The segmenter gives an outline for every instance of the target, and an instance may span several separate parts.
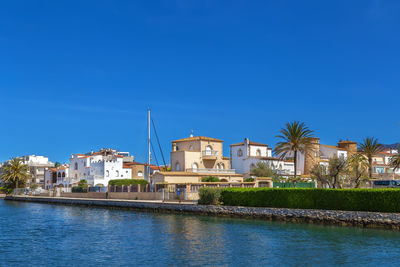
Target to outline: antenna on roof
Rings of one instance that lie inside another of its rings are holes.
[[[194,130],[192,128],[191,132],[190,137],[194,137],[193,132],[194,134]]]

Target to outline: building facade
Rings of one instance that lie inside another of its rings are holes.
[[[230,159],[223,156],[223,141],[218,139],[208,137],[200,136],[195,137],[191,136],[192,137],[172,141],[171,162],[171,172],[163,172],[155,173],[153,176],[152,182],[159,183],[167,182],[172,183],[201,182],[202,177],[211,176],[217,177],[222,181],[243,181],[242,175],[235,173],[235,169],[231,169]]]
[[[40,188],[45,188],[45,173],[46,169],[54,167],[54,163],[50,161],[49,161],[48,157],[42,156],[32,155],[28,155],[30,156],[25,156],[21,157],[22,162],[30,167],[29,168],[29,172],[30,178],[27,182],[27,185],[37,184]]]
[[[294,175],[294,164],[292,160],[285,160],[272,156],[272,149],[266,144],[258,143],[250,141],[248,138],[245,138],[243,142],[231,145],[231,156],[232,168],[236,170],[237,173],[246,174],[246,176],[249,176],[252,168],[256,167],[258,163],[264,163],[279,175],[284,176]]]
[[[91,151],[90,153],[82,154],[73,154],[70,159],[69,174],[69,181],[71,185],[75,185],[81,180],[85,179],[90,186],[107,186],[109,181],[115,179],[130,179],[132,176],[132,170],[129,166],[124,166],[124,160],[126,161],[133,160],[133,157],[129,156],[129,152],[122,152],[112,149],[102,149],[98,152]]]

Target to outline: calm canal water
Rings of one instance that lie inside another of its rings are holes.
[[[122,266],[146,265],[161,266],[214,265],[256,266],[265,265],[321,265],[326,266],[349,265],[353,266],[378,265],[400,265],[400,233],[393,231],[300,224],[287,224],[274,222],[195,216],[162,214],[95,208],[63,206],[5,201],[0,199],[0,266],[24,266],[28,265],[47,266]]]

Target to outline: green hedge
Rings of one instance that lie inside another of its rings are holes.
[[[88,192],[88,188],[86,187],[85,187],[76,186],[72,187],[71,191],[74,193],[86,193]]]
[[[144,186],[148,184],[148,183],[146,180],[142,179],[114,179],[109,181],[109,185],[116,186],[120,186],[125,185],[123,186],[128,186],[132,185],[135,186],[139,184],[142,186]]]
[[[222,189],[220,188],[205,187],[199,189],[199,199],[198,204],[205,205],[215,205],[220,204],[220,200],[221,194]]]
[[[282,189],[268,188],[226,188],[221,193],[221,200],[224,205],[235,206],[269,207],[282,208],[316,209],[333,210],[364,211],[389,212],[400,212],[400,190],[396,189],[310,189],[286,188]]]

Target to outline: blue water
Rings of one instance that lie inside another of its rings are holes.
[[[95,208],[65,206],[5,201],[0,199],[0,266],[25,266],[29,265],[46,266],[141,266],[231,265],[237,266],[284,265],[320,265],[327,266],[348,265],[355,266],[400,265],[400,233],[395,231],[363,229],[359,228],[268,222],[257,220],[249,220],[141,212]]]

